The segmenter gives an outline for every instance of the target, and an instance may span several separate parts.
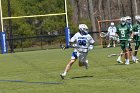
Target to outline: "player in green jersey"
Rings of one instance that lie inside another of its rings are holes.
[[[130,16],[126,16],[125,19],[126,19],[126,23],[128,26],[129,28],[130,26],[130,31],[132,31],[132,20]],[[121,59],[122,55],[123,56],[122,52],[121,52],[116,61],[119,63],[123,63]],[[133,60],[132,50],[131,43],[129,41],[129,46],[130,58],[131,56]]]
[[[127,18],[123,17],[121,19],[121,25],[120,23],[117,27],[117,31],[116,34],[119,38],[120,43],[121,47],[121,50],[122,48],[124,55],[125,53],[125,64],[128,65],[129,63],[130,54],[129,51],[129,44],[132,39],[131,40],[130,36],[132,32],[131,29],[126,23],[126,19]]]
[[[137,22],[137,24],[136,22],[133,26],[133,30],[134,36],[133,35],[135,44],[135,50],[133,55],[134,57],[134,59],[133,59],[135,63],[138,63],[138,60],[136,56],[137,56],[137,54],[140,44],[140,16],[138,15],[139,16],[135,16],[135,18]]]

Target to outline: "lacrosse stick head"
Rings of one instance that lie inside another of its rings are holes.
[[[135,18],[138,23],[140,23],[140,15],[136,15]]]
[[[100,33],[100,37],[106,37],[108,35],[106,33],[102,32]]]

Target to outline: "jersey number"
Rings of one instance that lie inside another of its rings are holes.
[[[81,45],[86,46],[86,40],[78,40],[78,44]]]
[[[121,30],[121,37],[125,37],[125,31],[123,30]]]

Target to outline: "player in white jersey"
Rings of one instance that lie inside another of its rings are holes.
[[[70,69],[73,63],[79,58],[79,66],[85,66],[86,70],[88,67],[88,60],[86,59],[88,52],[89,51],[93,49],[93,45],[95,41],[93,39],[88,33],[88,29],[87,25],[83,24],[79,24],[79,32],[78,32],[71,38],[70,42],[72,46],[73,48],[74,46],[74,51],[72,53],[71,59],[68,64],[67,64],[65,69],[63,73],[61,74],[60,75],[63,80],[64,78],[65,77],[67,73]]]
[[[114,26],[114,22],[111,22],[111,24],[108,28],[108,33],[107,33],[109,37],[109,43],[107,47],[111,47],[110,46],[111,41],[113,41],[113,45],[115,48],[115,39],[116,31],[116,27]]]

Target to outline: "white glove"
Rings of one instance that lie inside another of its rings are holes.
[[[95,47],[92,45],[91,44],[88,48],[89,51],[93,49]]]
[[[131,42],[133,38],[133,37],[132,37],[127,40]]]
[[[73,48],[77,47],[77,44],[72,44],[72,47],[75,47]]]
[[[138,35],[140,33],[138,32],[134,32],[134,35]]]
[[[127,40],[131,42],[133,40],[131,38]]]

